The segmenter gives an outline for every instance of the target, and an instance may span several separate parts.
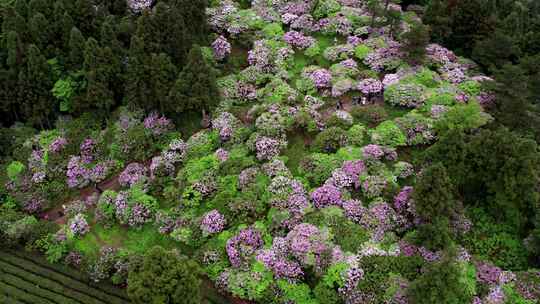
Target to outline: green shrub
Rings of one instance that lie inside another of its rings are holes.
[[[361,44],[354,48],[355,54],[355,55],[358,59],[363,60],[365,59],[367,55],[373,51],[371,48],[363,44]]]
[[[310,155],[300,163],[299,174],[304,177],[309,181],[312,186],[320,185],[327,179],[331,176],[333,170],[340,166],[340,161],[333,155],[324,154],[320,153],[315,153]]]
[[[7,168],[7,174],[10,180],[15,181],[18,177],[25,169],[26,168],[23,163],[22,163],[18,161],[14,161],[10,163]]]
[[[380,123],[388,118],[388,114],[384,107],[380,106],[369,106],[365,107],[356,107],[352,109],[350,113],[356,121],[368,125],[374,125]]]
[[[444,135],[454,131],[467,131],[477,129],[494,119],[488,114],[484,112],[479,104],[475,102],[471,102],[467,104],[459,104],[451,108],[445,113],[443,114],[442,119],[438,120],[435,125],[435,129],[440,135]]]
[[[347,132],[347,140],[348,144],[356,146],[363,146],[365,141],[366,129],[365,125],[359,124],[354,124]]]
[[[330,153],[336,152],[342,146],[346,145],[347,141],[347,133],[343,129],[336,127],[331,127],[324,130],[317,135],[312,145],[313,150],[317,152]]]
[[[396,123],[392,121],[385,121],[377,126],[377,128],[371,132],[371,139],[373,143],[380,145],[394,147],[402,146],[406,145],[406,136]]]

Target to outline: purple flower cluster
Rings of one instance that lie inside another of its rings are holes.
[[[49,151],[53,153],[58,153],[66,146],[68,142],[67,141],[64,137],[57,137],[49,146]]]
[[[383,79],[382,83],[385,89],[386,88],[390,86],[399,82],[400,78],[398,74],[386,74]]]
[[[32,214],[40,212],[43,208],[44,208],[45,204],[43,199],[38,197],[33,197],[31,198],[25,202],[23,209],[28,213]]]
[[[228,112],[222,112],[216,119],[212,120],[212,128],[218,131],[221,139],[225,141],[229,140],[233,134],[234,130],[237,126],[239,122],[237,118],[232,114]]]
[[[378,160],[382,158],[385,154],[383,149],[380,145],[371,144],[362,148],[362,154],[365,159],[374,159]]]
[[[356,288],[358,284],[362,279],[364,275],[364,271],[360,268],[356,267],[350,267],[345,274],[344,283],[343,287],[341,287],[337,290],[342,294],[347,294],[356,289]]]
[[[364,63],[370,67],[373,71],[381,72],[388,68],[388,69],[396,67],[397,63],[399,63],[399,59],[403,58],[403,54],[400,50],[402,45],[395,41],[391,40],[387,41],[388,47],[378,48],[374,51],[368,54],[364,59]]]
[[[316,41],[313,37],[307,36],[306,36],[300,32],[294,31],[294,30],[288,32],[284,34],[284,41],[288,44],[294,47],[296,47],[300,49],[305,49],[313,45]]]
[[[220,148],[214,152],[215,155],[220,162],[224,162],[228,160],[229,156],[229,152],[226,150],[222,148]]]
[[[87,164],[91,163],[94,159],[94,155],[96,146],[95,140],[88,138],[83,141],[83,142],[80,146],[80,153],[83,163]]]
[[[333,171],[332,176],[332,177],[327,180],[326,183],[334,186],[340,189],[345,188],[352,186],[354,181],[349,174],[348,174],[344,171],[342,169],[338,168]]]
[[[457,56],[451,51],[437,44],[431,44],[426,47],[426,53],[429,59],[435,63],[437,64],[444,65],[447,63],[456,61],[457,60]]]
[[[239,233],[233,237],[228,240],[226,246],[226,250],[229,260],[233,267],[238,268],[246,265],[250,258],[255,254],[256,250],[260,249],[263,245],[263,241],[261,235],[259,231],[253,228],[247,228],[239,231]]]
[[[143,165],[139,163],[130,163],[122,172],[119,176],[118,180],[121,186],[125,186],[130,187],[138,183],[143,181],[146,177],[147,172],[147,168]]]
[[[152,134],[157,136],[161,135],[170,130],[174,127],[171,120],[170,120],[163,116],[159,116],[159,114],[155,112],[149,115],[149,116],[145,118],[143,123],[145,128],[149,130]]]
[[[361,187],[360,186],[360,182],[359,178],[361,174],[365,172],[366,168],[365,163],[361,160],[357,160],[353,161],[345,161],[342,166],[341,168],[344,173],[345,173],[350,177],[354,184],[355,188]]]
[[[255,179],[259,171],[256,167],[252,167],[245,169],[240,173],[239,178],[239,186],[242,190],[243,189],[247,188]]]
[[[200,227],[205,235],[209,235],[221,232],[226,226],[226,221],[225,217],[216,210],[213,210],[208,212],[203,216]]]
[[[357,69],[358,67],[358,66],[357,62],[353,59],[348,59],[341,61],[339,64],[344,67],[348,69]]]
[[[411,197],[413,191],[413,187],[405,186],[401,190],[394,198],[394,207],[403,222],[402,225],[405,228],[412,226],[413,222],[417,220],[417,217],[415,209],[414,202]]]
[[[372,175],[366,177],[362,183],[362,189],[365,195],[369,198],[373,198],[381,196],[383,192],[387,185],[387,183],[386,179],[382,176]]]
[[[340,206],[342,203],[341,197],[341,193],[340,189],[332,185],[327,184],[315,189],[311,194],[311,198],[314,204],[314,207],[319,208],[323,208],[328,206],[335,205]]]
[[[222,60],[226,58],[231,52],[231,45],[224,36],[219,36],[211,45],[214,53],[214,57],[218,60]]]
[[[277,278],[300,279],[303,275],[303,272],[298,262],[290,260],[287,258],[289,254],[289,245],[286,239],[279,237],[274,238],[272,247],[268,249],[259,250],[257,254],[256,259],[263,264],[274,273]]]
[[[320,88],[324,88],[329,87],[332,79],[332,75],[331,74],[328,70],[324,69],[318,69],[306,75],[313,81],[315,87]]]
[[[280,142],[275,139],[263,136],[263,137],[258,138],[255,144],[256,153],[259,160],[269,160],[279,155],[280,151]]]
[[[329,243],[328,234],[322,232],[314,225],[306,223],[301,223],[293,228],[287,235],[286,238],[291,254],[304,266],[320,266],[325,254],[330,253],[332,248]]]
[[[502,273],[502,271],[500,268],[490,264],[482,262],[479,262],[476,266],[476,270],[477,280],[482,283],[489,285],[495,285],[499,283],[499,279]]]
[[[367,78],[367,79],[362,80],[358,83],[357,88],[359,90],[364,94],[373,94],[380,93],[383,89],[383,85],[379,80],[371,78]]]
[[[68,162],[66,176],[67,174],[67,182],[69,187],[71,188],[80,187],[85,187],[88,183],[90,172],[84,165],[81,157],[77,156],[72,156]]]
[[[76,236],[81,236],[89,232],[90,228],[83,214],[79,213],[74,218],[69,221],[69,228],[72,233]]]
[[[344,209],[345,215],[348,218],[359,225],[362,221],[364,215],[368,214],[368,210],[364,207],[363,206],[361,201],[357,200],[347,200],[342,203],[342,208]]]
[[[130,10],[131,9],[134,13],[138,13],[144,10],[145,9],[150,8],[154,1],[155,0],[127,0],[127,4]]]
[[[272,51],[271,49],[264,40],[259,40],[255,41],[254,46],[248,53],[248,60],[249,64],[255,67],[262,72],[268,73],[272,72],[274,67],[272,63]]]

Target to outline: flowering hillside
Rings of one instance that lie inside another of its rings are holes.
[[[540,160],[536,142],[487,129],[496,117],[488,111],[494,107],[493,81],[476,63],[430,41],[419,14],[389,1],[345,0],[259,0],[249,1],[213,0],[206,11],[212,39],[196,53],[189,52],[189,68],[193,56],[203,56],[197,61],[215,75],[219,102],[215,107],[197,106],[194,100],[207,98],[185,93],[186,85],[179,80],[171,89],[173,101],[186,102],[186,109],[209,110],[206,126],[191,135],[162,109],[144,110],[121,106],[106,124],[86,129],[74,120],[59,120],[56,128],[31,135],[20,148],[28,157],[6,165],[6,204],[17,205],[26,214],[12,221],[4,236],[12,240],[40,219],[58,224],[55,230],[32,243],[32,249],[42,250],[53,263],[63,262],[86,271],[95,281],[110,279],[116,284],[126,286],[136,303],[146,303],[133,274],[145,272],[142,257],[156,244],[170,251],[167,256],[175,259],[178,252],[192,257],[220,293],[252,303],[326,304],[331,303],[463,303],[470,304],[535,303],[540,299],[540,272],[533,270],[536,238],[532,228],[538,193],[537,166]],[[152,1],[127,1],[133,14],[159,14]],[[498,205],[501,201],[516,202],[516,209]],[[161,300],[165,303],[187,303],[180,299]],[[499,159],[485,160],[504,149]],[[181,80],[193,71],[184,69]],[[517,174],[523,179],[507,180]]]

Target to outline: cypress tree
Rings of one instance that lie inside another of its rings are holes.
[[[28,49],[28,58],[26,68],[20,71],[18,89],[19,97],[19,101],[23,106],[23,110],[25,118],[34,125],[38,125],[43,128],[45,125],[50,126],[49,116],[53,111],[53,104],[51,104],[52,96],[50,92],[52,86],[52,82],[50,78],[49,67],[46,59],[37,46],[31,44]]]
[[[71,70],[79,70],[82,66],[84,60],[85,40],[81,32],[78,28],[74,27],[70,31],[69,48],[68,65]]]
[[[36,13],[29,21],[29,28],[30,36],[33,42],[37,46],[42,50],[44,50],[48,47],[52,37],[49,22],[45,16],[45,15],[41,13]]]
[[[94,38],[89,38],[85,45],[84,52],[84,68],[87,85],[84,101],[85,105],[77,105],[77,110],[85,110],[85,108],[91,108],[96,109],[102,114],[107,114],[114,104],[114,96],[109,84],[117,71],[114,61],[114,57],[110,48],[101,48],[98,43]]]
[[[170,97],[176,103],[176,112],[181,112],[187,110],[191,110],[200,109],[204,111],[213,109],[219,103],[219,96],[216,84],[216,78],[213,70],[205,61],[202,54],[201,49],[198,45],[194,45],[188,56],[186,65],[183,69],[170,93]]]
[[[150,82],[146,77],[148,76],[146,67],[147,61],[147,57],[145,51],[144,40],[135,34],[131,40],[129,55],[129,60],[126,74],[125,87],[125,103],[131,107],[136,108],[140,106],[143,108],[152,102],[148,93],[151,91]]]
[[[150,73],[152,82],[152,86],[153,104],[152,102],[153,109],[146,109],[149,110],[158,110],[162,113],[171,114],[174,110],[174,104],[171,105],[168,93],[174,83],[177,71],[169,56],[163,53],[158,54],[160,55],[154,54],[151,55]]]
[[[14,4],[14,8],[17,13],[18,14],[24,18],[27,18],[28,14],[28,7],[27,0],[16,0]]]

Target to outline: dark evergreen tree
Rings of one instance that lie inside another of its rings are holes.
[[[463,264],[457,263],[453,257],[444,257],[442,261],[428,264],[425,271],[414,281],[411,284],[407,291],[410,303],[425,304],[439,303],[444,304],[460,304],[471,303],[473,297],[475,293],[474,287],[475,281],[475,276],[474,271],[469,271]]]
[[[413,24],[410,30],[402,35],[403,44],[402,45],[402,49],[405,54],[407,54],[407,60],[413,64],[417,64],[423,62],[425,56],[426,50],[426,46],[428,45],[430,38],[430,31],[429,27],[418,22]]]
[[[177,72],[176,68],[167,54],[162,53],[158,55],[152,54],[150,61],[149,72],[152,83],[152,95],[153,103],[150,105],[154,108],[153,110],[158,110],[162,113],[172,115],[176,105],[171,104],[168,94],[169,90],[174,84],[176,78]],[[146,109],[149,110],[153,109]]]
[[[170,93],[170,97],[176,105],[176,111],[181,112],[188,110],[195,110],[199,109],[206,111],[214,108],[219,103],[219,93],[216,84],[216,77],[212,68],[208,65],[204,59],[199,45],[194,45],[188,56],[186,65],[183,69]]]
[[[87,85],[84,101],[84,105],[78,104],[76,108],[81,112],[87,109],[97,109],[99,113],[103,115],[108,113],[115,103],[114,98],[114,94],[110,87],[110,84],[117,73],[119,72],[111,50],[107,47],[101,48],[95,39],[89,38],[85,45],[84,54],[84,68]]]
[[[30,35],[32,41],[36,46],[42,50],[46,50],[52,40],[52,34],[49,22],[46,18],[42,13],[37,13],[30,19],[28,24]]]
[[[81,69],[84,61],[85,39],[79,29],[73,26],[70,33],[69,46],[69,55],[67,60],[68,66],[71,70],[77,70]]]
[[[159,303],[182,304],[198,304],[202,302],[200,286],[202,282],[201,278],[202,272],[197,263],[190,259],[181,256],[177,253],[169,251],[165,251],[162,247],[155,247],[146,253],[141,261],[136,262],[130,270],[128,279],[129,283],[128,288],[128,294],[134,303]]]
[[[16,0],[14,4],[14,8],[17,13],[18,14],[24,18],[27,18],[28,14],[28,1],[26,0]]]
[[[151,89],[146,66],[148,62],[147,56],[145,51],[144,40],[134,34],[131,41],[127,66],[125,88],[125,103],[131,107],[139,107],[144,108],[153,103],[150,96]]]
[[[51,102],[53,99],[50,91],[52,87],[52,82],[50,78],[49,66],[46,59],[35,45],[30,45],[28,49],[28,59],[25,68],[20,71],[18,79],[18,100],[23,106],[23,112],[26,120],[41,127],[50,126],[49,116],[53,112],[54,106]]]

